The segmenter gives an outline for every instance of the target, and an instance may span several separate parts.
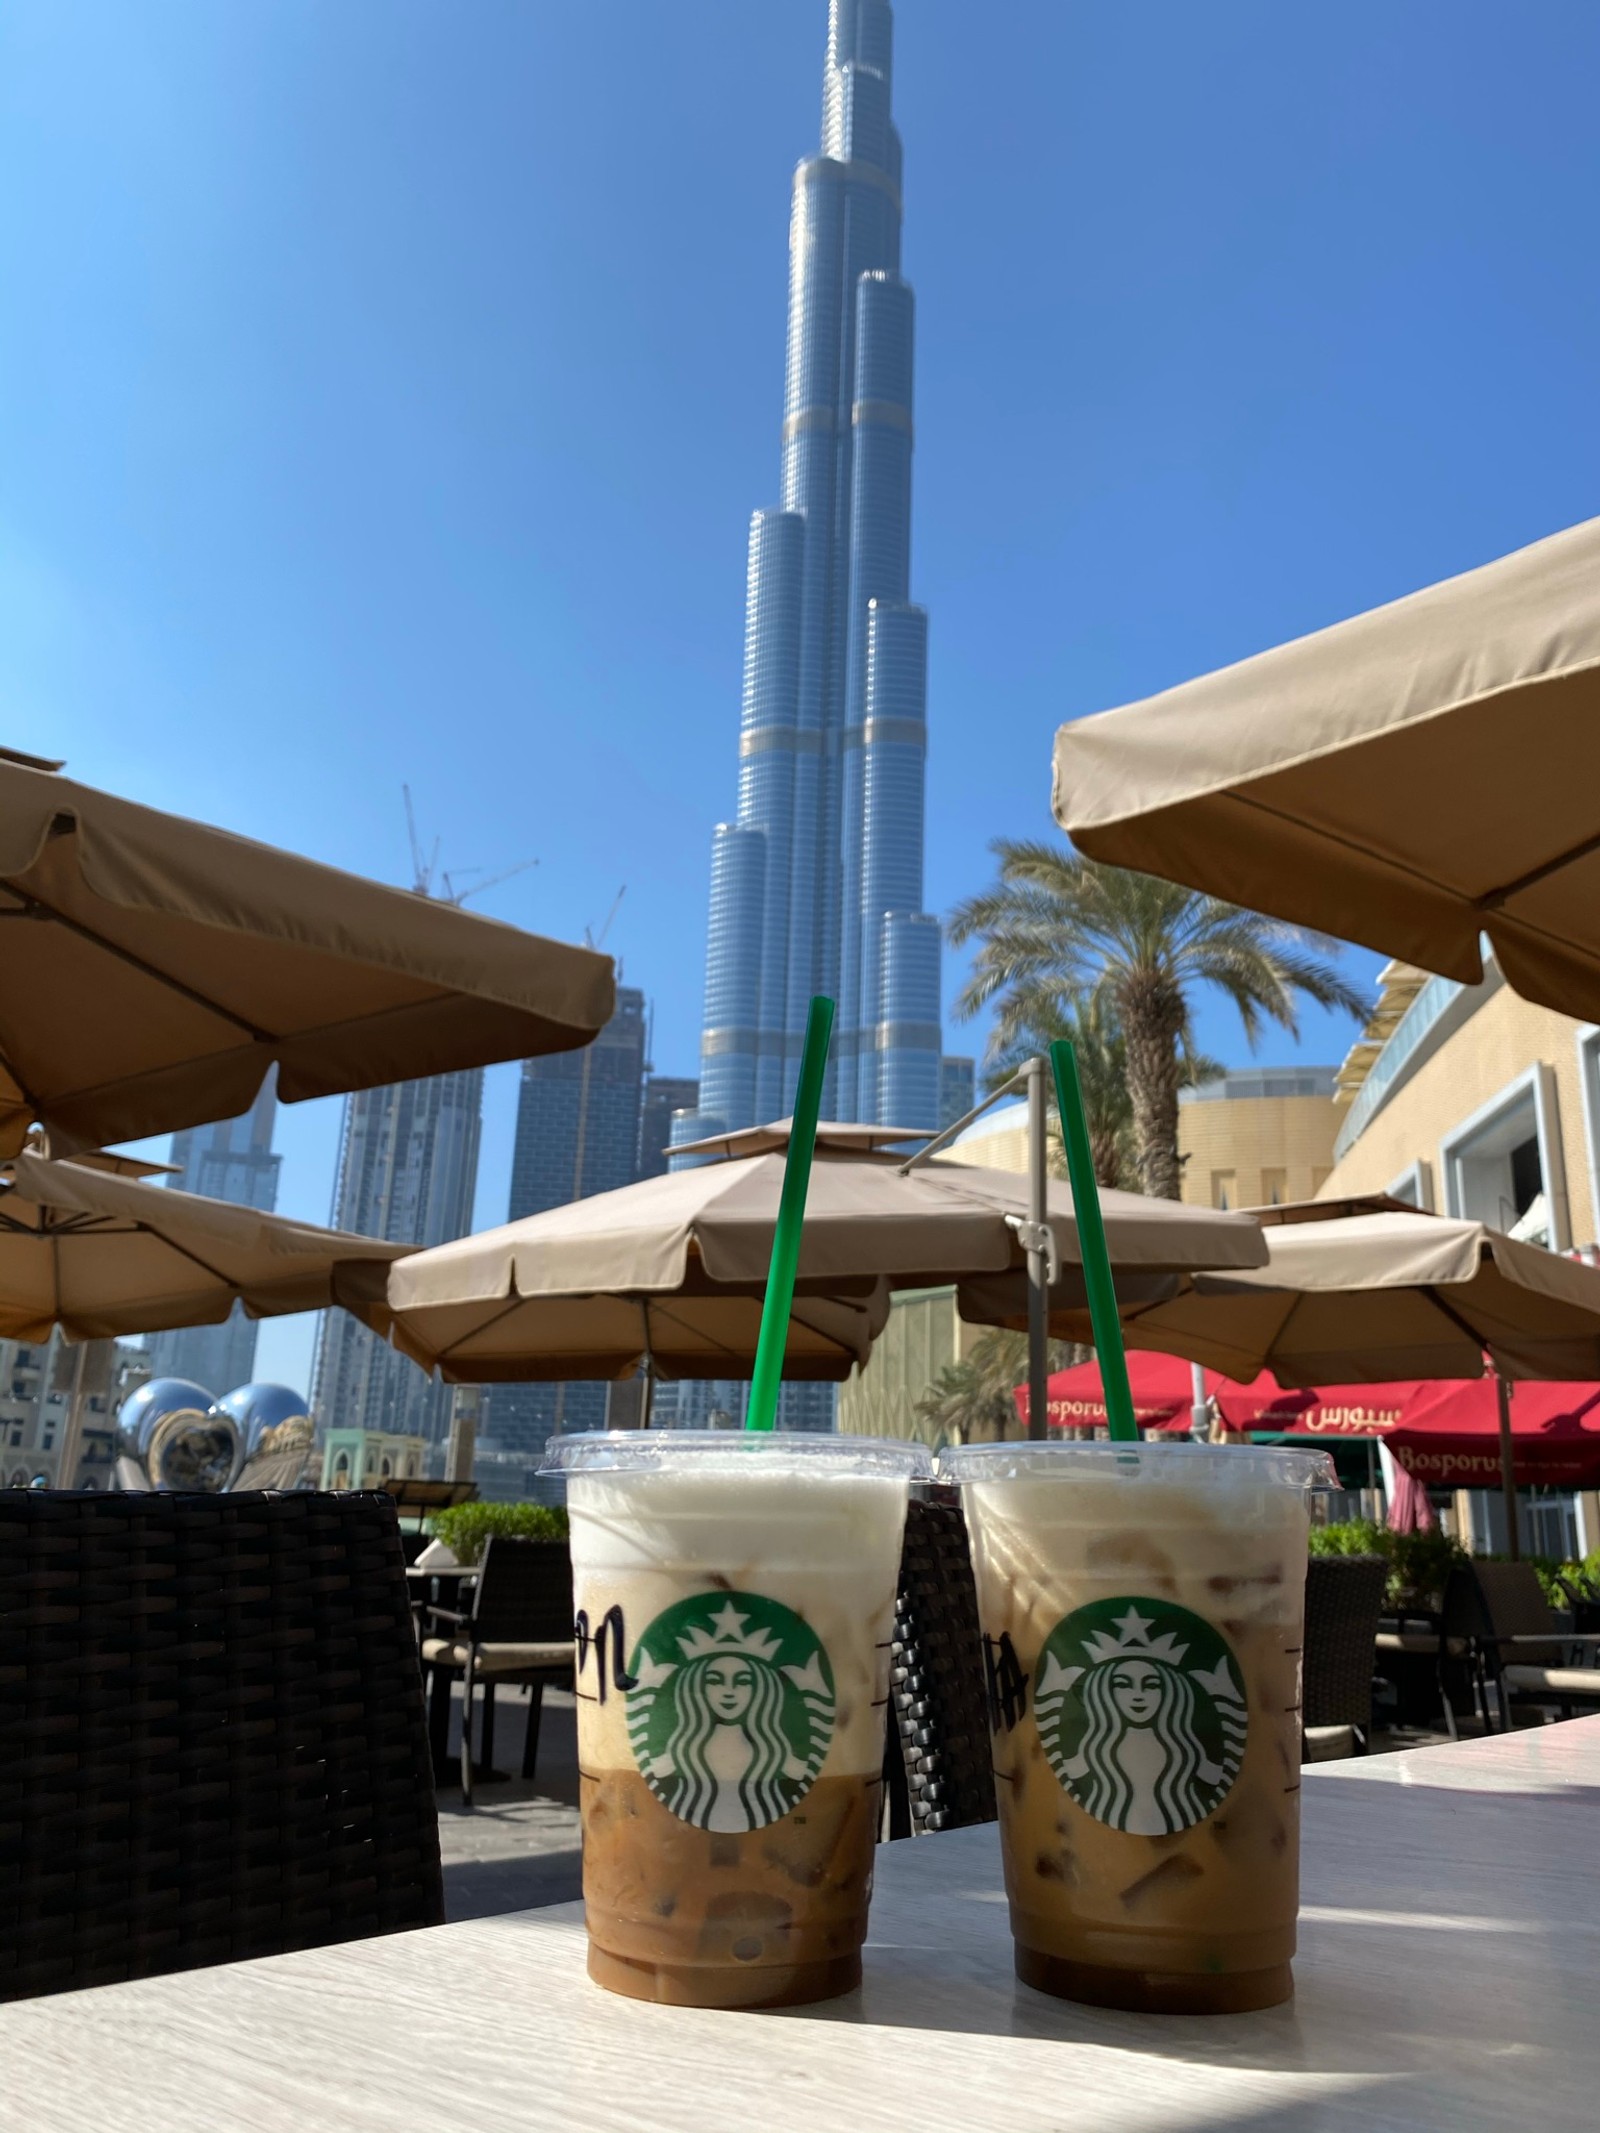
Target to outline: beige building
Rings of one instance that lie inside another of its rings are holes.
[[[1329,1176],[1340,1115],[1334,1100],[1335,1069],[1299,1065],[1237,1069],[1180,1096],[1179,1135],[1183,1201],[1218,1208],[1276,1205],[1315,1197]]]
[[[1431,1210],[1479,1219],[1500,1230],[1563,1251],[1592,1245],[1600,1234],[1600,1191],[1595,1169],[1600,1139],[1600,1030],[1531,1004],[1512,991],[1492,964],[1482,985],[1468,987],[1391,963],[1380,977],[1380,1002],[1368,1033],[1339,1071],[1343,1112],[1325,1195],[1382,1191]]]
[[[1183,1199],[1191,1204],[1233,1208],[1315,1198],[1333,1169],[1335,1139],[1343,1116],[1335,1101],[1336,1070],[1328,1066],[1295,1066],[1233,1069],[1202,1088],[1184,1091],[1179,1101],[1179,1147],[1183,1170]],[[996,1107],[965,1132],[946,1152],[947,1158],[1024,1174],[1028,1163],[1026,1105],[1016,1102]]]
[[[984,1329],[964,1323],[957,1312],[955,1288],[948,1286],[897,1293],[892,1299],[889,1322],[875,1343],[866,1368],[857,1366],[839,1390],[838,1427],[843,1434],[933,1441],[916,1414],[919,1401],[945,1368],[964,1358]]]
[[[1483,983],[1469,987],[1393,962],[1381,973],[1375,1014],[1338,1074],[1342,1115],[1323,1197],[1383,1192],[1428,1210],[1475,1219],[1513,1236],[1562,1252],[1593,1250],[1600,1233],[1600,1029],[1530,1004],[1509,988],[1491,963]],[[1564,1556],[1600,1548],[1600,1496],[1532,1498],[1530,1544],[1541,1553]],[[1499,1499],[1488,1492],[1461,1492],[1456,1506],[1456,1529],[1477,1548],[1502,1548],[1506,1538]]]

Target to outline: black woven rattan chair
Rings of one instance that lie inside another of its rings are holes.
[[[1378,1627],[1387,1585],[1388,1563],[1380,1556],[1313,1556],[1308,1563],[1302,1683],[1302,1730],[1326,1727],[1350,1727],[1358,1753],[1367,1752],[1372,1725],[1372,1697]]]
[[[417,1657],[394,1508],[386,1497],[352,1493],[203,1495],[0,1492],[0,2000],[57,1992],[443,1922],[438,1834]]]
[[[1513,1707],[1519,1702],[1571,1716],[1577,1708],[1600,1708],[1600,1640],[1590,1634],[1574,1635],[1549,1606],[1532,1564],[1482,1561],[1458,1567],[1451,1573],[1444,1599],[1445,1630],[1452,1639],[1466,1639],[1474,1696],[1487,1730],[1497,1718],[1502,1729],[1510,1730]]]
[[[996,1819],[990,1738],[976,1598],[965,1523],[959,1503],[913,1499],[908,1507],[891,1662],[891,1699],[895,1725],[890,1730],[886,1768],[889,1835],[933,1833]]]
[[[474,1769],[471,1742],[474,1691],[479,1681],[485,1685],[480,1762],[485,1769],[492,1759],[493,1695],[495,1683],[527,1683],[531,1693],[521,1773],[525,1779],[534,1774],[545,1685],[571,1681],[573,1668],[573,1596],[569,1543],[499,1536],[489,1539],[468,1609],[429,1608],[428,1613],[437,1633],[424,1637],[421,1658],[432,1674],[430,1727],[436,1768],[442,1768],[447,1749],[451,1681],[459,1674],[463,1682],[460,1763],[463,1804],[471,1807]]]

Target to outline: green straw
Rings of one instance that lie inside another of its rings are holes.
[[[835,1007],[831,999],[819,995],[811,1001],[759,1337],[745,1424],[749,1431],[771,1432],[775,1425],[809,1181]]]
[[[1069,1040],[1056,1040],[1050,1047],[1058,1107],[1076,1215],[1082,1265],[1111,1438],[1116,1441],[1137,1441],[1138,1436],[1108,1250],[1090,1148],[1075,1053]]]

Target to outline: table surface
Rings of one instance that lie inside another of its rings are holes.
[[[1377,2133],[1377,2129],[1594,2128],[1600,2045],[1600,1717],[1493,1739],[1307,1769],[1301,1942],[1294,2004],[1262,2014],[1214,2019],[1139,2017],[1057,2003],[1015,1983],[993,1827],[882,1847],[863,1989],[820,2007],[757,2015],[665,2009],[613,1998],[586,1981],[580,1907],[536,1911],[0,2007],[7,2133],[379,2133],[468,2124],[478,2133],[577,2128],[584,2133],[882,2133],[960,2127],[967,2133],[1288,2133]]]

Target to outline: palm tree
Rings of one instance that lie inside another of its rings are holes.
[[[917,1404],[917,1414],[934,1444],[1003,1441],[1023,1435],[1014,1390],[1027,1379],[1028,1345],[1026,1334],[992,1329],[979,1337],[966,1357],[943,1368]],[[1047,1351],[1047,1369],[1054,1372],[1076,1358],[1066,1343],[1050,1342]]]
[[[1104,1188],[1126,1187],[1135,1183],[1136,1169],[1124,1041],[1104,1002],[1091,997],[1069,1003],[1017,994],[1001,999],[986,1057],[985,1086],[991,1091],[1012,1077],[1027,1060],[1047,1052],[1050,1043],[1064,1037],[1072,1042],[1077,1058],[1093,1166],[1097,1183]],[[1065,1161],[1056,1122],[1052,1119],[1050,1156],[1053,1175],[1065,1176]]]
[[[1001,998],[986,1054],[985,1087],[992,1092],[1015,1074],[1028,1059],[1046,1053],[1051,1043],[1064,1037],[1074,1045],[1095,1179],[1102,1188],[1140,1189],[1128,1076],[1126,1043],[1105,999],[1093,994],[1067,1005],[1014,993]],[[1181,1054],[1182,1086],[1198,1086],[1223,1074],[1223,1065],[1196,1050],[1185,1041]],[[1052,1116],[1049,1126],[1049,1158],[1052,1176],[1066,1177],[1067,1169],[1058,1121]]]
[[[953,943],[981,942],[973,973],[955,1005],[962,1018],[994,1003],[1000,1032],[1043,1028],[1084,1008],[1097,1009],[1121,1032],[1138,1175],[1144,1193],[1179,1199],[1178,1094],[1187,1077],[1194,994],[1208,986],[1232,1000],[1252,1048],[1268,1021],[1297,1034],[1300,999],[1360,1016],[1367,1011],[1362,995],[1328,960],[1338,947],[1328,937],[1163,881],[1088,860],[1064,844],[1001,838],[990,846],[998,862],[998,882],[958,906],[948,926]]]

